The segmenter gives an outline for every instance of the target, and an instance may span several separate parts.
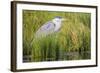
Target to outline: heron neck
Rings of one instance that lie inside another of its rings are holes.
[[[59,24],[55,24],[55,31],[58,31],[60,29],[61,25]]]
[[[54,31],[58,31],[60,29],[61,25],[61,21],[57,22],[58,21],[53,20],[54,25],[55,23],[55,27]]]

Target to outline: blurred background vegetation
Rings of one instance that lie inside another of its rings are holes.
[[[91,14],[89,13],[70,12],[65,12],[47,11],[37,11],[27,10],[23,10],[23,62],[33,62],[50,61],[55,61],[72,60],[79,60],[90,59],[91,57],[91,25]],[[60,16],[66,19],[68,19],[62,23],[62,27],[60,31],[56,33],[52,34],[41,39],[35,39],[34,37],[36,32],[42,25],[48,21],[52,20],[55,16]]]

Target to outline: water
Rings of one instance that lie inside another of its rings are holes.
[[[57,52],[55,57],[53,56],[44,57],[46,58],[44,60],[43,56],[35,57],[32,61],[32,56],[30,55],[23,56],[23,62],[37,62],[50,61],[61,61],[74,60],[82,60],[91,59],[91,55],[90,51],[76,52],[78,51],[70,52],[61,51]],[[42,60],[42,58],[43,58],[43,59]]]

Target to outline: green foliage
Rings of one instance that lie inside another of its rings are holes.
[[[31,61],[37,61],[35,62],[42,61],[51,61],[66,60],[89,59],[90,57],[90,53],[91,49],[90,45],[91,41],[91,27],[90,23],[91,15],[88,13],[69,12],[61,12],[45,11],[37,11],[23,10],[23,56],[28,55],[27,52],[31,51]],[[55,16],[60,16],[66,19],[67,20],[62,23],[62,27],[60,31],[56,33],[50,35],[42,38],[40,39],[35,39],[34,36],[36,32],[42,25],[48,21],[52,20]],[[67,56],[66,54],[72,52],[77,52],[76,56]],[[81,53],[86,51],[89,51],[88,58],[87,55],[85,56],[86,53]]]

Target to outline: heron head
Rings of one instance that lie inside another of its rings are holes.
[[[55,25],[55,30],[53,31],[57,31],[61,28],[62,24],[62,21],[66,20],[64,18],[60,16],[56,16],[52,21]]]
[[[56,16],[53,20],[53,22],[57,24],[61,24],[61,22],[65,20],[64,18],[60,16]]]

